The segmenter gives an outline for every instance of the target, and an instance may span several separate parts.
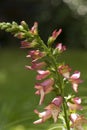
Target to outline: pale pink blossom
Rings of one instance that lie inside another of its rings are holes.
[[[50,71],[48,70],[37,70],[38,74],[36,77],[37,80],[41,80],[45,78],[50,75]]]
[[[60,34],[62,31],[62,29],[57,30],[59,31],[55,30],[53,31],[52,36],[51,35],[48,39],[48,44],[52,44]]]
[[[72,110],[82,110],[82,106],[80,105],[81,103],[81,98],[77,97],[73,98],[72,98],[70,102],[67,102],[67,104],[71,111]]]
[[[63,46],[62,43],[58,43],[56,47],[56,48],[58,51],[60,53],[66,50],[66,46]]]
[[[81,104],[81,98],[77,97],[73,98],[72,97],[72,101],[77,104]]]
[[[30,70],[39,70],[46,66],[46,63],[44,62],[32,62],[32,65],[31,66],[27,66],[27,64],[25,67]]]
[[[80,72],[79,71],[75,71],[77,72],[73,72],[75,73],[71,75],[69,79],[69,81],[72,83],[72,87],[75,92],[78,92],[78,84],[83,82],[82,81],[80,78]]]
[[[59,114],[61,111],[61,109],[60,108],[63,100],[61,96],[54,98],[50,104],[46,107],[45,106],[45,111],[40,113],[36,110],[34,111],[37,115],[38,113],[38,116],[41,118],[33,123],[35,124],[39,124],[44,122],[48,119],[52,117],[55,123],[57,122]]]
[[[37,115],[38,113],[38,115],[40,119],[37,120],[32,123],[36,124],[40,124],[44,122],[48,119],[51,118],[51,110],[47,110],[43,112],[37,112],[39,111],[35,109],[34,111]]]
[[[34,22],[34,24],[30,31],[32,34],[37,35],[38,33],[38,23],[36,22]]]
[[[25,40],[23,41],[21,41],[21,48],[33,48],[39,44],[34,40],[31,42],[29,42]]]
[[[31,43],[27,41],[21,41],[21,48],[30,48],[31,47]]]
[[[37,90],[35,94],[40,95],[40,100],[39,105],[41,105],[43,103],[45,95],[46,94],[50,93],[53,89],[54,81],[51,77],[50,79],[47,79],[41,83],[36,84],[35,87]]]
[[[68,65],[60,65],[58,68],[59,73],[65,78],[68,79],[70,77],[70,73],[71,69]]]
[[[71,127],[76,129],[77,130],[85,130],[83,128],[83,124],[85,124],[86,123],[87,125],[87,119],[85,119],[83,115],[75,114],[77,113],[73,113],[70,115],[70,119],[72,123],[71,126]]]
[[[38,50],[31,50],[33,51],[29,51],[28,55],[25,57],[28,57],[32,59],[34,61],[35,61],[45,56],[45,52],[42,52]]]
[[[52,34],[52,38],[55,39],[61,34],[62,30],[62,29],[57,30],[59,31],[55,30],[54,30]]]

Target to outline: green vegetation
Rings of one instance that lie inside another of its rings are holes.
[[[24,66],[29,64],[29,60],[30,59],[26,58],[27,52],[27,50],[15,49],[10,48],[10,49],[3,48],[2,50],[0,47],[0,130],[44,130],[52,130],[50,126],[54,126],[55,129],[53,130],[57,130],[58,128],[57,124],[52,124],[53,120],[47,121],[46,123],[39,125],[33,125],[33,120],[34,122],[37,118],[33,111],[36,108],[40,109],[40,107],[38,105],[39,97],[34,95],[35,89],[34,90],[35,76],[35,72],[31,71],[27,71]],[[86,107],[87,102],[86,98],[87,94],[87,80],[86,82],[87,76],[87,52],[82,50],[68,50],[63,54],[62,59],[64,58],[66,60],[62,60],[69,64],[73,69],[81,71],[81,78],[85,81],[79,87],[79,91],[78,96],[80,96],[81,95],[84,100],[83,99],[84,108],[84,112],[87,118],[87,111],[86,113],[87,105]],[[49,102],[51,100],[46,97],[46,101],[45,103]],[[46,105],[44,103],[42,107]],[[47,125],[50,124],[52,125]]]

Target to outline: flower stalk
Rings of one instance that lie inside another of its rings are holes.
[[[46,45],[44,42],[41,38],[38,33],[38,24],[36,21],[34,24],[30,29],[25,21],[22,21],[19,26],[16,22],[9,23],[1,22],[0,25],[0,29],[11,33],[16,37],[21,40],[21,48],[29,49],[28,55],[26,57],[31,59],[31,61],[30,65],[27,65],[25,66],[27,70],[32,70],[37,72],[36,80],[39,82],[35,84],[36,93],[35,91],[35,94],[39,96],[40,96],[39,106],[43,104],[45,100],[45,96],[53,91],[54,93],[55,91],[55,98],[44,108],[45,110],[44,112],[40,112],[36,109],[33,111],[41,118],[36,121],[34,121],[34,124],[40,124],[51,118],[53,118],[53,119],[55,123],[59,120],[57,119],[60,118],[62,123],[63,123],[63,130],[71,130],[69,129],[74,128],[77,130],[81,130],[83,129],[82,126],[83,123],[87,123],[87,119],[84,118],[84,117],[77,114],[77,110],[82,110],[81,101],[82,100],[78,97],[75,97],[75,95],[69,95],[68,92],[66,97],[65,92],[67,86],[68,88],[67,84],[69,84],[74,92],[77,93],[78,93],[78,87],[79,83],[82,83],[82,80],[80,78],[80,73],[79,71],[75,71],[72,75],[71,73],[71,69],[68,65],[59,62],[58,58],[66,49],[66,47],[61,43],[57,43],[56,47],[54,49],[53,44],[58,36],[61,34],[62,30],[63,29],[55,30],[54,30],[52,34],[48,39]]]

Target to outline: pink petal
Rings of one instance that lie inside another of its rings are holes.
[[[36,77],[37,80],[40,80],[46,78],[50,73],[50,71],[48,70],[45,71],[41,70],[36,71],[39,73]]]
[[[77,71],[71,76],[71,79],[78,79],[80,77],[80,73],[81,72]]]
[[[73,110],[82,110],[82,106],[78,104],[74,104],[69,102],[67,104],[70,109]]]
[[[77,104],[81,104],[81,98],[77,97],[75,98],[73,98],[72,101]]]
[[[61,33],[62,31],[62,29],[57,30],[59,31],[55,30],[53,31],[52,36],[55,40]]]
[[[70,77],[70,72],[66,72],[66,73],[61,74],[67,79]]]
[[[33,70],[34,69],[30,66],[27,66],[26,64],[25,68],[29,70]]]
[[[48,79],[41,83],[41,85],[47,87],[48,86],[52,86],[54,84],[54,80],[51,78],[49,79]]]
[[[38,89],[35,93],[36,95],[40,95],[40,91]]]
[[[63,100],[64,99],[60,96],[57,97],[52,100],[52,103],[59,107],[62,105]]]
[[[43,123],[43,120],[41,119],[34,121],[33,124],[39,124]]]
[[[41,94],[39,104],[40,106],[42,104],[44,100],[45,94],[42,88],[40,91],[40,96]]]
[[[58,43],[56,47],[60,52],[62,52],[66,50],[66,47],[61,44],[63,43]]]
[[[78,114],[72,113],[70,116],[71,121],[74,122],[77,120],[78,116]]]
[[[72,85],[73,90],[77,93],[78,91],[78,84],[74,83]]]

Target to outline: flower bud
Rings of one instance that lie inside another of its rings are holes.
[[[52,44],[60,34],[62,31],[62,29],[57,30],[59,31],[55,30],[54,30],[51,37],[49,37],[47,44],[51,46]]]
[[[24,29],[28,31],[29,30],[28,25],[25,21],[21,21],[21,25],[22,25]]]
[[[38,33],[38,23],[36,21],[30,31],[32,34],[37,35]]]

